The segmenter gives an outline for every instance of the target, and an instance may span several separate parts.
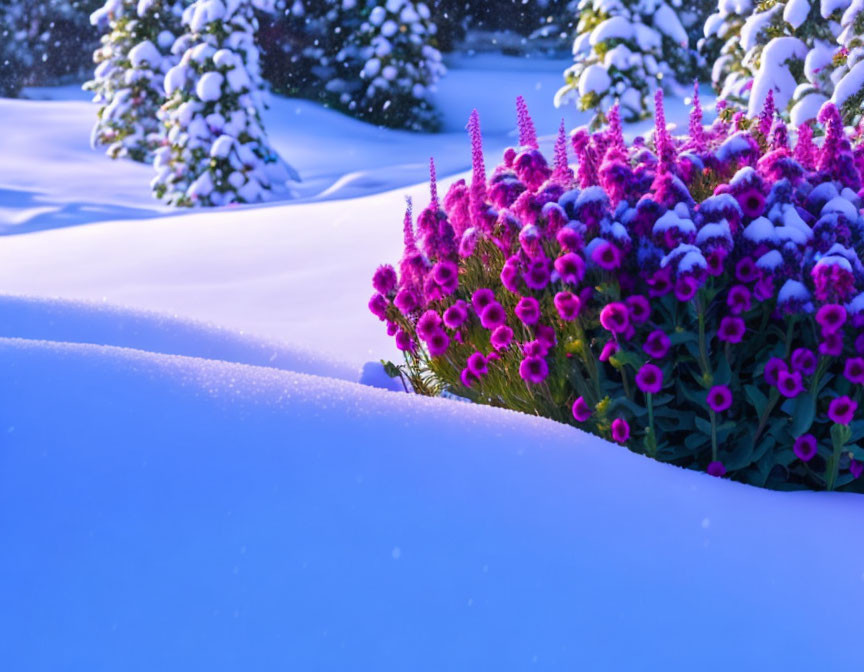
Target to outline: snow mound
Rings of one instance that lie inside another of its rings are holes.
[[[302,374],[115,348],[0,339],[0,530],[5,546],[0,558],[0,665],[5,669],[159,670],[314,669],[318,670],[595,669],[728,670],[745,660],[754,668],[856,670],[861,652],[837,642],[857,642],[859,606],[864,596],[864,499],[856,496],[762,491],[650,461],[561,424],[491,408],[396,394]]]

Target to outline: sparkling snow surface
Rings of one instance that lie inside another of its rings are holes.
[[[490,57],[454,59],[438,93],[447,132],[437,136],[374,129],[307,102],[275,98],[265,121],[276,149],[303,175],[298,201],[201,212],[169,212],[148,195],[152,168],[108,159],[87,146],[95,109],[73,88],[30,91],[45,101],[0,101],[4,137],[0,170],[0,390],[0,669],[13,671],[368,670],[597,670],[860,669],[859,618],[864,599],[864,499],[856,496],[770,493],[656,463],[562,425],[516,413],[389,392],[376,360],[395,356],[381,324],[365,310],[375,265],[398,259],[404,194],[425,205],[427,157],[436,155],[444,188],[469,168],[470,149],[462,129],[473,104],[480,109],[490,167],[513,138],[515,95],[525,94],[548,151],[562,113],[550,103],[567,62]],[[668,119],[687,124],[682,101],[670,101]],[[651,122],[627,130],[643,134]]]

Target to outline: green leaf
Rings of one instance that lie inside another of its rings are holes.
[[[392,378],[401,378],[402,374],[400,367],[396,365],[389,361],[381,360],[382,365],[386,374]]]
[[[792,419],[791,432],[793,437],[796,438],[808,432],[814,421],[816,413],[816,408],[815,399],[810,392],[806,392],[799,395],[794,401],[794,410],[792,414]]]
[[[744,388],[745,395],[750,403],[756,411],[757,417],[761,418],[768,403],[767,397],[754,385],[746,385]]]
[[[710,439],[709,437],[701,433],[691,433],[686,436],[684,443],[686,447],[692,451],[695,451],[703,445],[707,445]]]
[[[731,369],[728,361],[725,357],[721,357],[718,366],[713,375],[714,378],[713,385],[728,385],[731,379]]]
[[[694,420],[696,427],[704,434],[710,436],[712,432],[711,423],[703,418],[698,416],[695,416]]]

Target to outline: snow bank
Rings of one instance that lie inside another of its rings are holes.
[[[0,339],[0,430],[0,529],[5,547],[0,559],[0,666],[12,670],[84,669],[141,672],[203,669],[428,670],[460,669],[729,670],[745,661],[753,668],[857,670],[858,617],[864,594],[864,499],[853,495],[766,492],[656,463],[562,425],[497,409],[390,393],[346,383],[273,370],[110,348]]]

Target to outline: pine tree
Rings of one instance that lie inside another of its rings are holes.
[[[746,86],[742,92],[747,98],[747,115],[754,118],[763,109],[769,90],[773,95],[779,113],[789,116],[794,127],[815,119],[819,110],[832,94],[833,85],[828,76],[836,46],[836,36],[839,32],[839,19],[850,0],[766,0],[758,5],[741,28],[741,47],[745,51],[742,64],[752,75],[752,87],[747,95]]]
[[[838,39],[840,46],[834,57],[833,68],[830,75],[834,90],[831,100],[840,108],[845,124],[858,126],[864,116],[864,0],[854,0],[841,18],[841,31]]]
[[[273,192],[283,190],[288,180],[297,177],[270,146],[263,127],[260,113],[265,101],[259,66],[259,52],[255,40],[257,25],[254,10],[273,6],[265,0],[197,0],[182,13],[186,33],[175,42],[173,51],[180,56],[180,62],[169,70],[165,78],[167,101],[163,107],[163,116],[168,129],[167,144],[156,152],[155,163],[157,175],[152,184],[156,196],[178,206],[219,206],[231,203],[251,203],[269,199]]]
[[[753,0],[719,0],[717,10],[708,17],[704,25],[704,38],[699,44],[700,51],[709,63],[713,63],[711,70],[711,82],[720,97],[730,103],[739,104],[746,101],[747,90],[752,80],[752,73],[743,63],[745,53],[741,45],[741,31],[747,18],[754,10]]]
[[[425,3],[412,0],[387,0],[380,5],[374,0],[368,0],[361,10],[365,21],[349,36],[346,45],[336,59],[344,63],[345,72],[355,74],[340,81],[341,92],[336,86],[331,89],[339,95],[339,103],[352,114],[376,124],[415,130],[434,130],[440,122],[431,98],[437,82],[446,71],[440,53],[434,45],[437,27],[431,20],[431,12]]]
[[[150,161],[153,151],[160,142],[164,129],[157,116],[164,99],[164,75],[176,61],[170,50],[181,28],[180,19],[184,3],[171,0],[108,0],[104,6],[92,15],[91,22],[95,25],[107,28],[109,32],[102,39],[102,46],[93,54],[97,67],[94,78],[84,88],[95,92],[95,101],[101,104],[92,137],[93,146],[104,145],[112,158],[126,157],[143,162]]]
[[[664,0],[580,0],[578,7],[580,17],[573,49],[575,64],[565,71],[566,83],[555,96],[556,106],[575,102],[582,110],[596,110],[595,124],[603,121],[605,112],[618,100],[624,121],[632,121],[649,116],[653,91],[659,86],[673,90],[677,88],[678,78],[685,74],[692,55],[688,48],[688,36],[675,11]]]

